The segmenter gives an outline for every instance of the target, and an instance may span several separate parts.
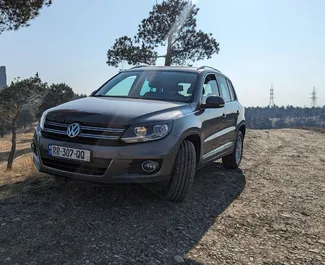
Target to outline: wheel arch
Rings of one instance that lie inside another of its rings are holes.
[[[245,138],[246,130],[247,128],[245,122],[242,122],[238,124],[237,128],[237,132],[240,131],[242,132],[244,138]]]
[[[201,132],[199,128],[193,128],[183,133],[180,142],[179,140],[179,145],[180,145],[182,141],[187,140],[193,143],[196,153],[196,158],[197,166],[200,164],[201,160],[202,149],[202,145]]]

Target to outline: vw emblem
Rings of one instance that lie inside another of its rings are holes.
[[[81,128],[79,123],[72,123],[74,124],[70,124],[67,129],[67,135],[71,138],[73,138],[79,135]]]

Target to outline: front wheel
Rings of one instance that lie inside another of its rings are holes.
[[[187,140],[183,141],[177,154],[175,163],[169,186],[165,196],[167,200],[174,201],[182,201],[186,196],[189,192],[193,184],[194,179],[196,170],[196,153],[194,144],[191,142]]]
[[[238,168],[241,162],[243,153],[243,143],[244,139],[243,135],[241,131],[238,131],[237,135],[234,149],[232,153],[222,158],[223,164],[225,168],[230,169],[234,169]]]

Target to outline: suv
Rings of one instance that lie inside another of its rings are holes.
[[[192,186],[196,170],[211,162],[221,158],[225,167],[231,169],[237,168],[241,162],[243,150],[243,143],[246,129],[244,115],[245,109],[239,102],[231,80],[215,68],[204,66],[198,68],[188,67],[163,67],[138,66],[120,72],[105,83],[88,97],[71,101],[52,108],[44,112],[36,128],[32,145],[34,163],[39,171],[67,178],[75,178],[104,183],[157,183],[163,188],[165,197],[172,201],[180,201],[184,199]]]

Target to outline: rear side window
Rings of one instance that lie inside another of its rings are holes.
[[[234,89],[230,80],[228,78],[227,80],[228,86],[230,93],[231,101],[235,101],[236,99],[236,95]]]
[[[226,79],[224,77],[218,76],[217,77],[217,78],[219,85],[221,93],[221,95],[225,102],[230,102],[231,100],[229,91]]]

